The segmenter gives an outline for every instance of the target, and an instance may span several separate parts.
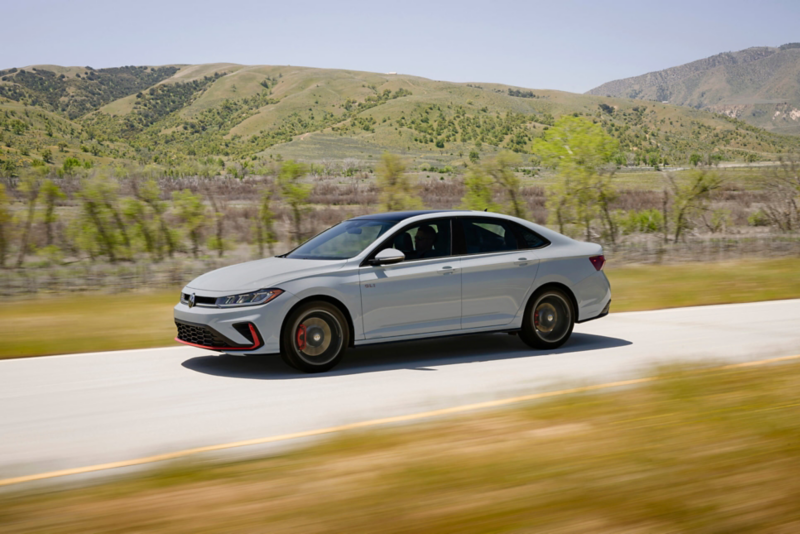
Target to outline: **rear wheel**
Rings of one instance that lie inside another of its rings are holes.
[[[570,338],[574,325],[574,312],[571,300],[561,289],[546,289],[536,293],[529,301],[524,317],[520,336],[525,343],[534,348],[541,349],[554,349],[560,347]]]
[[[341,359],[349,343],[349,332],[346,319],[340,310],[334,305],[321,301],[306,303],[293,311],[287,319],[282,334],[281,351],[283,359],[291,366],[308,373],[324,372],[334,367]]]

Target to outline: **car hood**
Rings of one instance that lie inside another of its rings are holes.
[[[281,283],[294,279],[337,270],[344,265],[346,261],[292,259],[277,257],[273,257],[230,266],[215,270],[200,276],[191,281],[186,287],[193,289],[212,292],[249,291],[265,288],[277,287]]]

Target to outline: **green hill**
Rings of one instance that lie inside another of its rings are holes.
[[[531,142],[564,114],[584,115],[599,123],[621,143],[620,163],[637,164],[641,161],[676,164],[687,163],[691,154],[718,154],[721,159],[754,161],[774,159],[780,153],[800,150],[799,138],[773,134],[732,118],[702,110],[630,99],[520,88],[488,83],[472,84],[435,81],[415,76],[287,66],[247,66],[232,64],[213,64],[103,69],[45,66],[0,71],[0,159],[20,165],[35,164],[49,150],[56,165],[69,156],[94,163],[121,160],[171,165],[211,157],[235,162],[272,156],[317,161],[329,158],[367,158],[388,150],[402,154],[419,164],[455,165],[464,162],[472,151],[484,156],[508,148],[531,158]]]
[[[635,77],[609,82],[591,90],[587,94],[594,95],[651,100],[713,111],[737,118],[759,127],[776,132],[790,134],[800,134],[800,43],[791,43],[777,48],[767,47],[757,47],[735,52],[728,52],[683,65]]]

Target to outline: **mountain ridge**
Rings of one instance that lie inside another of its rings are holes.
[[[681,65],[632,77],[611,81],[592,89],[584,94],[656,101],[702,109],[724,114],[776,133],[800,134],[800,49],[800,43],[790,43],[777,47],[753,47],[735,52],[726,52]]]
[[[420,165],[452,166],[464,164],[474,152],[479,158],[504,150],[514,150],[535,163],[536,155],[531,153],[532,142],[564,115],[582,116],[598,124],[620,141],[619,164],[657,164],[689,162],[691,154],[715,154],[724,159],[754,161],[774,159],[780,153],[800,150],[800,138],[774,135],[735,119],[706,111],[651,102],[478,82],[460,83],[431,80],[413,75],[305,67],[218,63],[193,65],[135,66],[100,69],[85,67],[34,66],[0,71],[0,159],[18,166],[62,163],[67,157],[102,163],[133,161],[178,166],[192,159],[222,158],[238,162],[287,157],[312,161],[334,158],[371,158],[388,151],[403,155]]]

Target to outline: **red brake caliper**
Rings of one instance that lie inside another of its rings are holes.
[[[297,346],[298,350],[304,350],[306,346],[306,327],[301,324],[298,328],[296,334],[296,338]]]
[[[539,323],[539,315],[538,311],[535,311],[534,316],[534,324],[538,329]]]

